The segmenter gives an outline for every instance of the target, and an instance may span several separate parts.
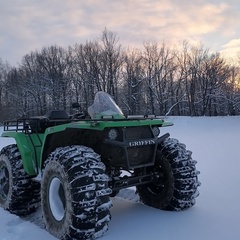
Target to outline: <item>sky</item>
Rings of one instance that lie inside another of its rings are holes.
[[[119,39],[119,43],[125,47],[133,47],[141,48],[144,41],[154,41],[160,44],[163,42],[171,44],[179,44],[185,40],[192,44],[201,44],[212,52],[220,52],[229,57],[234,57],[240,50],[240,5],[238,0],[180,0],[113,0],[21,0],[0,0],[0,58],[12,65],[18,65],[21,61],[22,57],[32,51],[39,50],[46,46],[57,45],[64,47],[78,43],[84,43],[89,40],[94,40],[100,37],[105,28],[109,31],[116,33]]]

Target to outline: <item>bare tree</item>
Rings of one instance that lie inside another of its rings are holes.
[[[99,72],[101,77],[102,83],[103,91],[106,91],[117,99],[118,99],[118,92],[117,90],[119,82],[121,78],[121,72],[124,60],[124,57],[121,50],[121,46],[117,37],[117,34],[107,30],[108,29],[104,29],[101,39],[101,44],[100,42],[101,47],[100,58],[98,63],[99,65]]]
[[[200,79],[200,84],[202,100],[202,111],[201,115],[205,115],[207,114],[211,116],[214,115],[219,115],[218,105],[220,105],[221,99],[221,93],[223,89],[224,83],[229,79],[230,73],[229,68],[226,64],[223,58],[221,58],[219,53],[215,54],[213,54],[206,59],[203,65],[203,70],[202,75]]]
[[[7,102],[6,93],[7,95],[6,85],[7,77],[10,70],[10,67],[8,63],[4,63],[0,57],[0,114],[0,122],[1,122],[8,117],[7,112]]]
[[[52,108],[59,109],[59,108],[66,109],[68,87],[71,79],[70,79],[68,74],[71,66],[71,61],[69,60],[69,56],[66,50],[60,47],[55,46],[51,46],[47,48],[43,48],[38,54],[37,57],[37,61],[38,65],[42,72],[43,76],[47,82],[48,92],[47,97],[50,104]]]
[[[125,54],[125,62],[123,71],[123,75],[124,81],[121,94],[121,100],[123,107],[123,109],[126,109],[127,114],[140,114],[141,112],[143,89],[143,85],[142,87],[144,77],[143,60],[142,53],[136,49],[131,49],[129,48],[127,52]]]

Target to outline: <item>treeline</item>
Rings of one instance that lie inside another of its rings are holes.
[[[203,45],[193,46],[186,41],[176,47],[170,47],[165,43],[145,42],[142,49],[123,48],[116,34],[105,29],[97,40],[89,41],[83,44],[77,44],[64,48],[60,46],[43,47],[40,51],[34,51],[24,56],[18,67],[12,67],[0,60],[0,122],[5,120],[44,114],[49,110],[62,109],[72,112],[71,106],[73,102],[79,102],[81,111],[85,111],[93,101],[94,95],[97,91],[105,91],[112,95],[126,115],[133,114],[182,115],[197,116],[240,115],[240,55],[235,58],[236,64],[231,64],[218,53],[211,54]]]

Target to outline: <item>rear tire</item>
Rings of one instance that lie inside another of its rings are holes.
[[[186,150],[186,147],[175,139],[168,138],[159,145],[157,150],[156,159],[154,167],[149,167],[147,171],[158,175],[158,179],[154,182],[148,184],[137,186],[137,188],[141,201],[147,205],[160,209],[164,210],[177,211],[183,210],[193,206],[196,202],[195,198],[199,195],[197,188],[200,184],[198,177],[199,171],[196,170],[196,161],[192,160],[191,152]]]
[[[40,202],[40,183],[33,180],[25,171],[23,167],[22,160],[18,148],[15,144],[2,148],[0,155],[0,206],[12,213],[23,216],[33,213],[39,206]]]
[[[58,148],[53,152],[49,156],[45,163],[42,179],[42,190],[41,194],[43,218],[46,228],[51,234],[60,239],[93,239],[102,236],[108,229],[108,223],[111,218],[109,209],[112,205],[110,198],[111,191],[108,187],[108,177],[105,173],[105,166],[100,160],[100,156],[90,148],[82,146],[68,146],[66,147]]]

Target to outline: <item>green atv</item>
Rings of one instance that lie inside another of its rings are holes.
[[[111,199],[122,189],[135,186],[142,202],[147,205],[158,209],[176,211],[187,209],[195,204],[195,199],[199,194],[197,189],[200,184],[198,180],[199,171],[195,169],[196,161],[192,160],[191,152],[186,149],[185,145],[180,143],[175,139],[169,138],[169,134],[160,135],[160,128],[174,125],[156,116],[125,116],[110,96],[104,92],[98,92],[95,97],[93,105],[88,108],[88,114],[77,114],[70,116],[64,111],[52,111],[45,115],[5,122],[2,137],[10,137],[15,139],[16,143],[2,148],[0,155],[0,206],[14,214],[23,215],[31,214],[41,205],[44,224],[50,233],[60,239],[92,239],[102,236],[108,229],[108,224],[111,218],[110,211],[112,204]]]

